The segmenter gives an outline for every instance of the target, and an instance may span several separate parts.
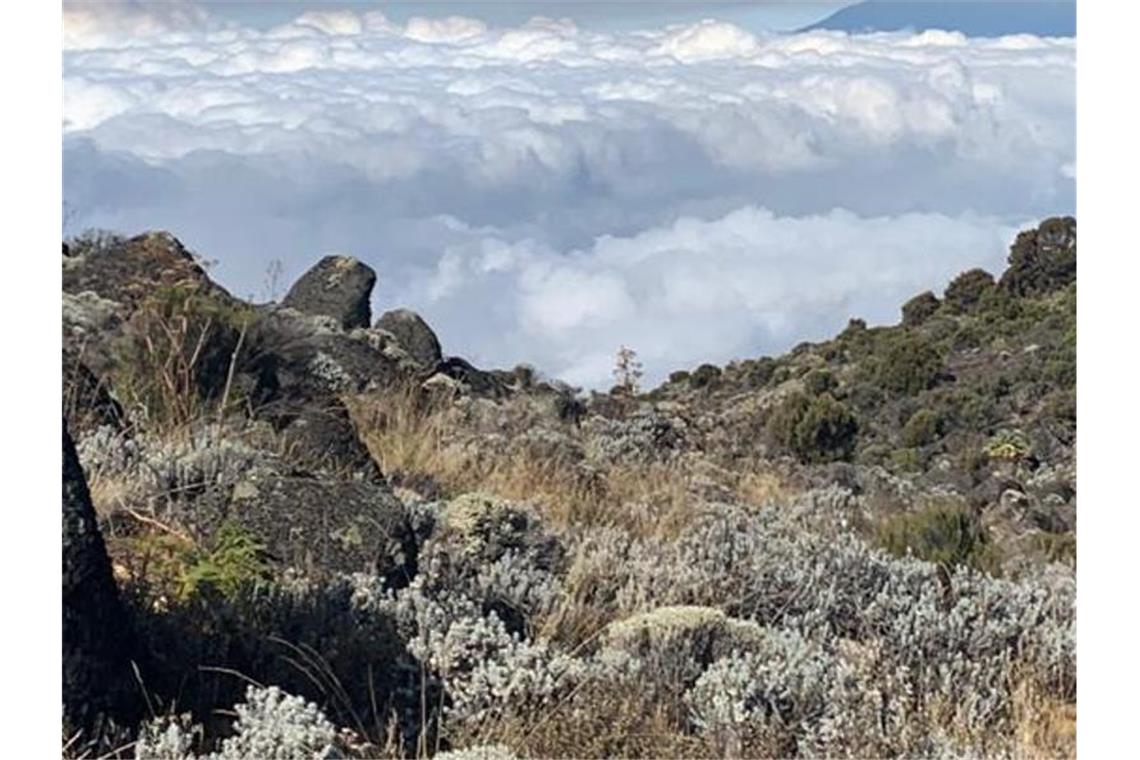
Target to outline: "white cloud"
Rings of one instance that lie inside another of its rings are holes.
[[[374,12],[316,11],[265,32],[218,23],[188,4],[115,4],[95,13],[87,3],[67,6],[65,26],[65,192],[78,223],[126,229],[168,227],[221,262],[216,274],[238,293],[257,292],[269,259],[280,258],[294,277],[323,251],[348,250],[380,270],[379,305],[406,304],[424,312],[452,350],[494,364],[527,360],[581,382],[604,383],[618,343],[636,346],[654,377],[688,363],[773,350],[842,325],[849,315],[891,319],[900,299],[977,263],[999,267],[1012,222],[1073,209],[1075,42],[1022,37],[971,39],[956,33],[756,35],[716,21],[639,32],[599,34],[560,20],[537,19],[517,28],[493,29],[473,18],[413,19],[401,26]]]
[[[450,314],[466,314],[478,323],[457,325],[444,342],[460,342],[471,355],[499,365],[529,360],[574,383],[605,384],[618,345],[635,346],[655,382],[671,369],[780,351],[803,339],[828,337],[843,327],[850,316],[861,316],[874,323],[897,321],[899,304],[922,289],[941,289],[955,274],[977,264],[1000,270],[1016,226],[976,215],[907,214],[866,219],[841,210],[800,217],[781,217],[761,208],[745,207],[708,221],[688,217],[626,237],[604,237],[579,250],[557,250],[527,238],[510,244],[485,229],[465,230],[467,239],[449,246],[424,286],[423,311],[448,323]]]

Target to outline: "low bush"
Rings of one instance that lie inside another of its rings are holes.
[[[944,434],[944,421],[940,413],[925,408],[917,411],[908,419],[902,430],[900,438],[903,445],[910,448],[921,447],[935,442]]]
[[[719,381],[721,374],[720,368],[710,364],[703,364],[691,373],[689,380],[691,387],[696,388],[710,388],[715,386]]]
[[[973,514],[958,506],[935,506],[913,514],[905,514],[885,520],[879,527],[876,535],[877,543],[892,554],[902,557],[910,556],[933,563],[945,569],[950,569],[962,565],[977,569],[990,569],[994,567],[994,559],[987,533]]]
[[[975,268],[962,273],[952,280],[946,289],[944,296],[945,302],[952,311],[959,313],[966,313],[972,311],[979,306],[985,297],[995,289],[995,281],[991,274],[980,268]]]
[[[811,398],[802,393],[795,393],[788,397],[773,413],[768,424],[768,430],[781,445],[803,461],[819,463],[851,459],[859,429],[856,419],[846,406],[827,393]]]
[[[935,386],[944,371],[943,356],[934,346],[914,335],[900,334],[888,340],[878,356],[872,357],[867,363],[870,380],[889,392],[913,395]]]
[[[803,378],[804,387],[806,392],[812,396],[817,396],[821,394],[835,390],[838,384],[832,373],[825,369],[813,369],[806,373]]]
[[[902,325],[907,326],[916,326],[922,324],[939,310],[941,304],[938,298],[929,290],[912,298],[901,307],[902,317]]]

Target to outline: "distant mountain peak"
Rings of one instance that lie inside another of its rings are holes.
[[[1028,34],[1053,37],[1074,37],[1076,33],[1076,5],[1074,0],[997,0],[982,2],[938,2],[914,0],[868,0],[840,10],[824,19],[799,31],[808,31],[822,29],[856,33],[863,32],[940,29],[959,32],[972,37],[995,37],[1014,34]]]

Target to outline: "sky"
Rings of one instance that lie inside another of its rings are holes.
[[[373,312],[409,306],[439,333],[445,351],[486,367],[525,363],[582,387],[607,388],[619,346],[636,349],[652,386],[674,369],[779,353],[802,341],[829,338],[855,316],[876,324],[897,322],[899,303],[976,265],[1000,272],[1016,229],[1075,206],[1075,39],[1017,35],[974,39],[953,31],[850,34],[831,30],[788,34],[842,4],[793,9],[786,4],[689,3],[619,5],[439,2],[422,15],[392,3],[324,3],[248,9],[188,2],[64,4],[64,232],[99,226],[129,233],[165,228],[215,263],[210,273],[236,295],[268,301],[328,252],[357,256],[379,272]],[[280,261],[283,280],[266,275]]]

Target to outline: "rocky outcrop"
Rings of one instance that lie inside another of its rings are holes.
[[[77,294],[89,292],[132,309],[159,288],[178,286],[209,289],[226,295],[224,290],[210,280],[193,255],[172,235],[166,232],[151,232],[134,237],[112,246],[107,250],[69,256],[63,260],[63,289],[65,293]]]
[[[428,324],[416,313],[407,309],[395,309],[383,313],[375,324],[376,328],[384,330],[392,334],[413,360],[425,367],[434,367],[442,358],[441,346],[437,337]]]
[[[437,367],[437,372],[459,382],[465,390],[476,396],[492,398],[501,398],[509,394],[510,388],[510,379],[508,373],[489,372],[479,369],[460,357],[448,357],[439,363]]]
[[[356,259],[346,256],[326,256],[303,275],[292,287],[283,300],[283,304],[310,315],[325,316],[332,318],[344,329],[365,328],[371,324],[370,296],[377,279],[375,271]]]
[[[102,716],[113,714],[124,708],[123,687],[129,674],[130,632],[119,597],[82,468],[65,424],[62,442],[63,461],[62,498],[63,705],[65,722],[75,729],[92,727]]]
[[[251,341],[262,355],[260,384],[264,387],[266,396],[278,406],[291,406],[367,389],[371,385],[386,385],[394,381],[401,371],[399,361],[386,353],[383,335],[374,330],[362,329],[344,330],[330,318],[309,316],[287,307],[275,307],[265,313],[251,332]]]

